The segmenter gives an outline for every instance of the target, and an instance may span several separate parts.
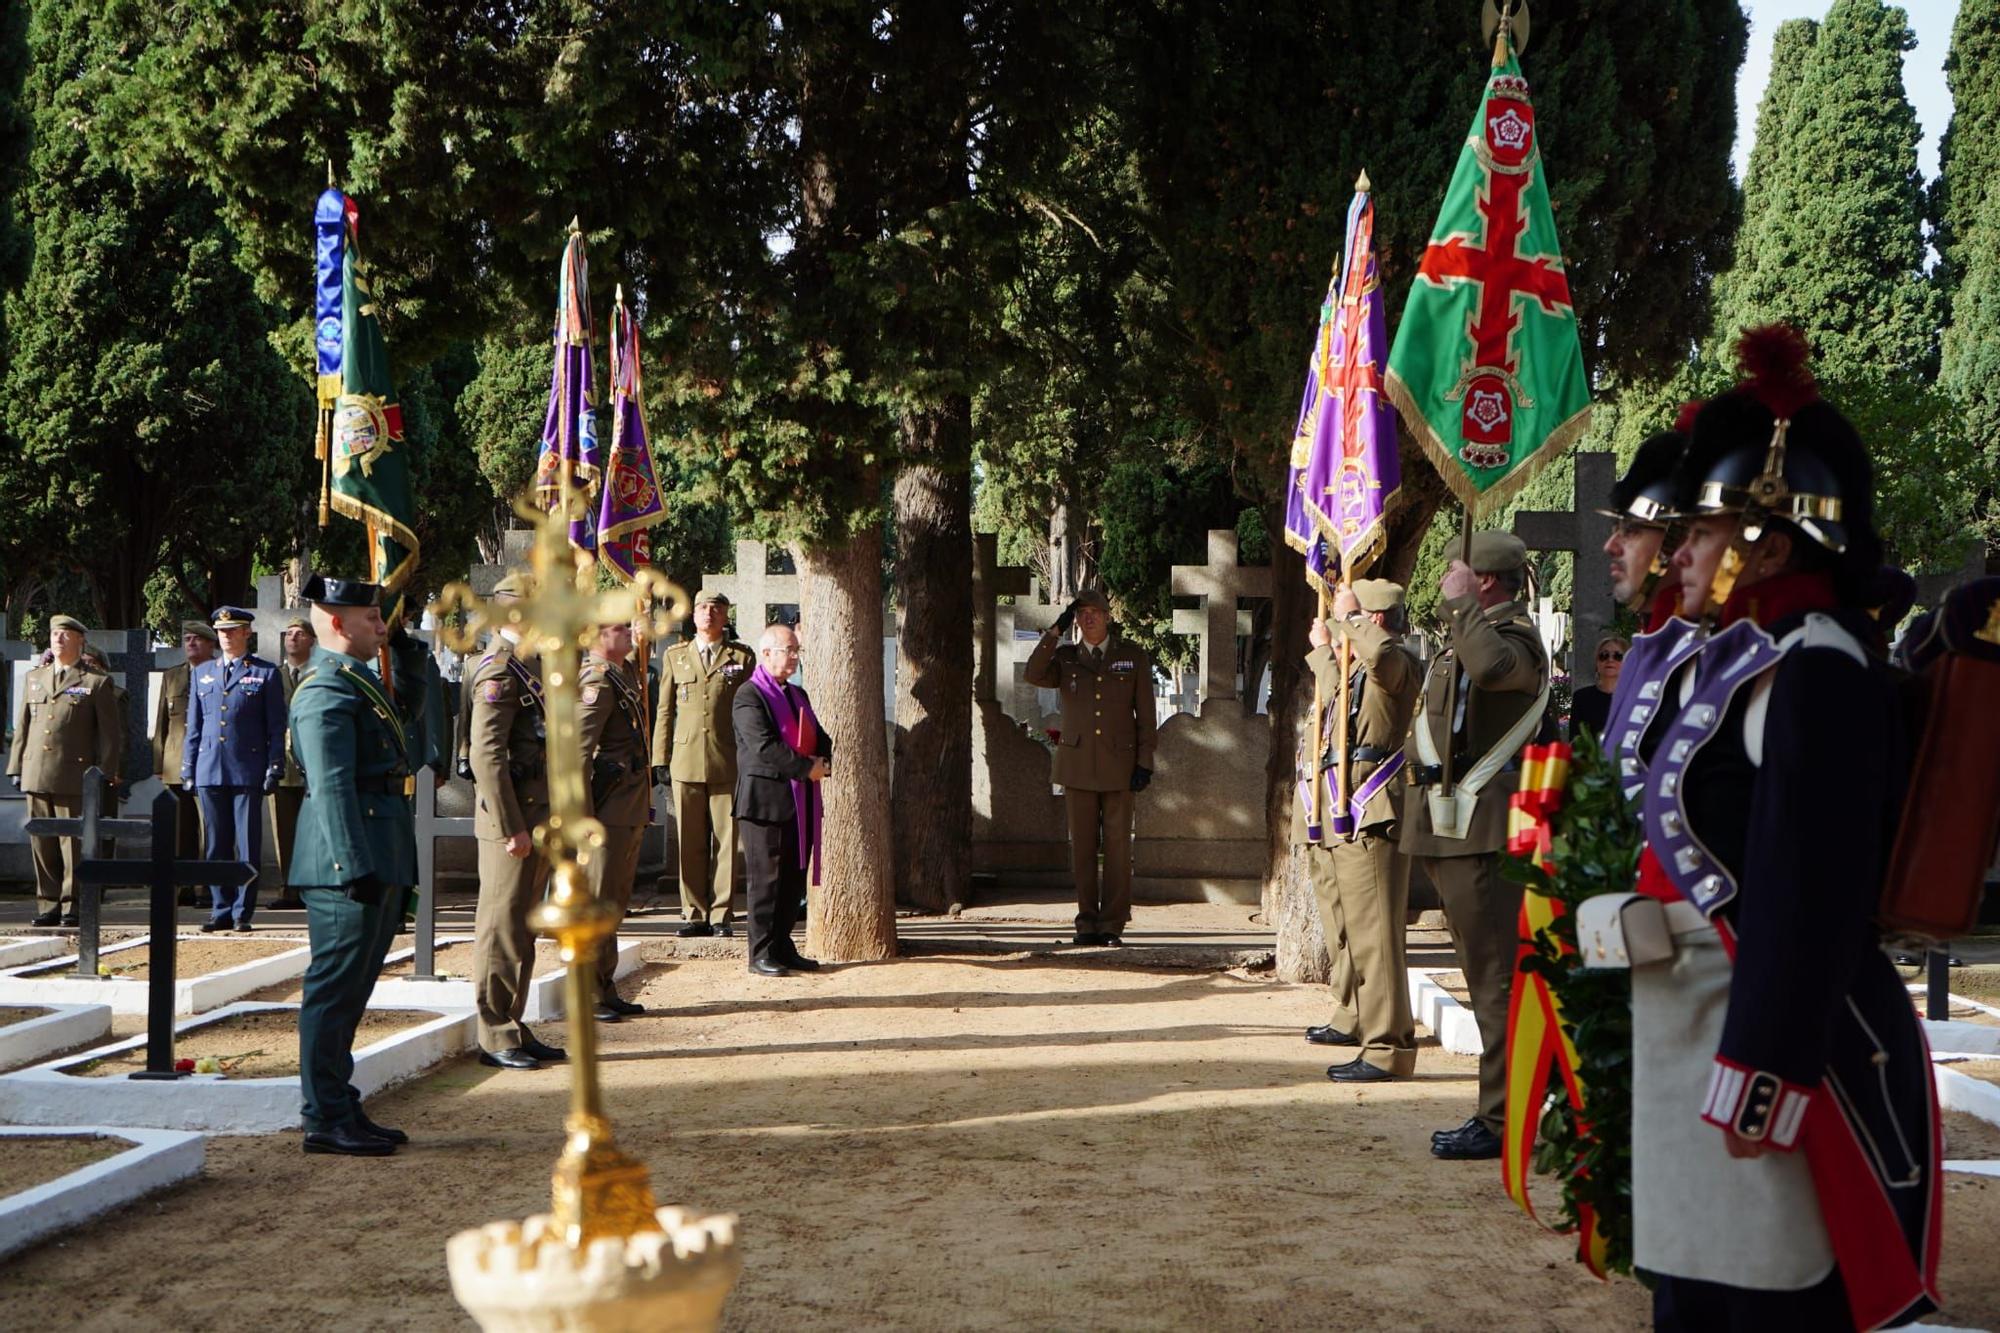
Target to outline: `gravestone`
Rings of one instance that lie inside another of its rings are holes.
[[[1607,452],[1573,453],[1575,474],[1572,511],[1529,511],[1515,514],[1513,529],[1531,551],[1568,552],[1573,556],[1573,587],[1569,676],[1573,686],[1595,684],[1594,654],[1597,642],[1611,624],[1616,611],[1608,562],[1601,554],[1614,520],[1594,511],[1607,503],[1616,474],[1615,458]]]
[[[156,654],[148,630],[91,630],[85,640],[103,653],[113,678],[127,690],[126,747],[121,766],[126,798],[131,796],[137,784],[152,775],[152,759],[149,735],[151,687]]]
[[[974,674],[974,701],[998,700],[999,629],[1000,621],[998,598],[1003,595],[1019,597],[1030,592],[1032,582],[1025,567],[998,565],[997,535],[977,532],[974,536],[973,601],[975,653]],[[1014,617],[1008,617],[1008,635],[1011,639]]]
[[[770,573],[771,552],[766,543],[740,539],[735,544],[735,572],[730,574],[704,574],[700,590],[720,591],[729,598],[739,637],[753,644],[764,627],[788,611],[787,623],[797,624],[801,581],[796,573]]]
[[[19,674],[13,664],[29,662],[39,650],[36,644],[9,638],[7,617],[0,613],[0,664],[4,664],[8,707],[9,735],[19,724],[21,691],[18,685]],[[4,790],[11,795],[19,795],[12,778],[4,779]]]
[[[96,857],[101,849],[100,839],[107,837],[148,837],[153,827],[148,820],[103,818],[103,809],[109,791],[105,773],[94,765],[83,774],[79,817],[74,819],[47,817],[28,820],[23,831],[29,836],[78,837],[87,857]],[[95,980],[99,959],[102,887],[97,883],[80,879],[74,906],[79,922],[77,977]]]
[[[284,662],[283,633],[286,623],[301,612],[298,607],[286,607],[283,576],[269,575],[256,580],[254,606],[252,610],[254,643],[252,649],[255,654],[275,664]]]
[[[1250,633],[1247,614],[1238,610],[1242,599],[1268,598],[1271,594],[1270,566],[1244,566],[1239,563],[1237,533],[1218,528],[1207,533],[1207,564],[1200,566],[1172,566],[1171,590],[1176,596],[1191,595],[1203,598],[1202,608],[1185,616],[1176,611],[1173,626],[1176,633],[1191,633],[1200,639],[1201,684],[1200,697],[1205,702],[1237,699],[1245,692],[1255,696],[1254,682],[1240,693],[1237,684],[1238,658],[1237,639]]]
[[[438,888],[437,867],[437,845],[440,839],[473,840],[475,819],[470,815],[442,816],[438,813],[438,800],[441,790],[436,784],[434,771],[427,766],[418,771],[415,778],[414,821],[418,868],[418,897],[414,934],[413,980],[426,981],[435,980],[434,961]]]
[[[1067,604],[1044,601],[1041,581],[1031,576],[1025,596],[1017,594],[1012,604],[995,607],[995,686],[1005,713],[1021,723],[1038,728],[1045,714],[1053,709],[1043,707],[1038,688],[1025,683],[1026,664],[1042,634],[1052,626]]]

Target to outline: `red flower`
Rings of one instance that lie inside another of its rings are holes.
[[[1060,743],[1061,739],[1061,733],[1059,729],[1053,728],[1046,728],[1046,734],[1052,742]]]
[[[190,1058],[181,1058],[176,1061],[174,1068],[177,1073],[194,1073],[196,1065],[195,1059]]]

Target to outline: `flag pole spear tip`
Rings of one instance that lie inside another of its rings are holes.
[[[614,297],[614,304],[623,305],[623,300],[622,283],[615,284]]]
[[[327,188],[331,189],[336,187],[336,183],[333,163],[329,157],[326,162],[327,174]]]
[[[1372,186],[1367,172],[1364,167],[1360,173],[1355,184],[1354,188],[1357,193],[1371,193]]]
[[[579,234],[581,230],[580,223],[580,215],[573,216],[568,228],[569,233],[573,235]]]

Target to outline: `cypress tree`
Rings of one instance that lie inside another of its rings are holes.
[[[1766,87],[1758,108],[1754,137],[1743,183],[1743,217],[1735,247],[1733,267],[1716,279],[1714,294],[1717,316],[1714,323],[1715,345],[1709,359],[1720,366],[1728,363],[1728,344],[1743,325],[1757,321],[1748,316],[1744,289],[1758,265],[1756,242],[1758,229],[1769,214],[1779,154],[1819,26],[1813,19],[1795,19],[1780,24],[1774,34],[1771,60]]]
[[[1932,189],[1933,239],[1942,261],[1940,276],[1948,292],[1957,286],[1972,259],[1968,253],[1990,197],[2000,179],[2000,0],[1960,0],[1944,70],[1952,99],[1952,116],[1940,142],[1941,174]]]

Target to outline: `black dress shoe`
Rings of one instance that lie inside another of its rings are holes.
[[[646,1014],[646,1007],[640,1004],[625,1000],[614,993],[607,993],[599,1001],[601,1007],[609,1008],[622,1016],[634,1016]]]
[[[767,957],[760,957],[750,961],[747,968],[752,973],[769,977],[786,977],[792,975],[789,969],[774,959]]]
[[[778,957],[778,961],[785,967],[792,970],[810,972],[819,970],[821,965],[818,960],[810,959],[794,951]]]
[[[253,927],[246,923],[240,923],[234,926],[234,933],[243,934],[249,934],[253,933]]]
[[[201,933],[214,933],[230,929],[232,923],[227,918],[219,920],[212,919],[204,922],[200,928]]]
[[[523,1049],[514,1048],[495,1052],[481,1050],[477,1061],[482,1065],[496,1068],[516,1070],[535,1070],[540,1068],[540,1063]]]
[[[61,924],[62,915],[59,909],[41,913],[32,918],[30,925],[37,927],[52,927]]]
[[[605,1004],[600,1002],[593,1007],[593,1018],[600,1022],[611,1023],[623,1021],[624,1015],[618,1011]]]
[[[407,1144],[410,1140],[407,1133],[399,1129],[381,1125],[373,1121],[357,1108],[353,1114],[354,1125],[364,1133],[395,1145]]]
[[[1437,1158],[1449,1160],[1475,1160],[1498,1159],[1502,1154],[1501,1139],[1484,1125],[1476,1121],[1447,1137],[1434,1140],[1431,1151]]]
[[[725,938],[733,938],[735,933],[731,924],[725,923],[716,923],[712,926],[712,930],[715,935]]]
[[[1116,933],[1100,934],[1097,942],[1104,947],[1123,947],[1122,937]]]
[[[68,913],[63,916],[61,920],[61,925],[69,927],[74,927],[80,925],[80,917],[75,913]]]
[[[1073,936],[1072,945],[1089,947],[1102,945],[1107,937],[1095,933],[1085,932],[1078,932]]]
[[[1355,1034],[1337,1029],[1330,1024],[1307,1027],[1304,1039],[1310,1043],[1331,1046],[1355,1046],[1359,1044],[1358,1039]]]
[[[566,1061],[567,1057],[566,1050],[543,1043],[524,1030],[520,1050],[537,1061],[544,1063],[554,1063]]]
[[[1434,1131],[1432,1137],[1432,1143],[1436,1143],[1459,1136],[1472,1128],[1479,1123],[1476,1118],[1469,1118],[1457,1126],[1449,1129]]]
[[[1357,1056],[1353,1061],[1329,1067],[1325,1074],[1331,1081],[1347,1083],[1361,1083],[1395,1081],[1396,1075],[1391,1072],[1370,1064],[1362,1057]]]
[[[682,926],[676,933],[679,937],[685,938],[708,937],[714,933],[711,927],[705,922],[693,922]]]
[[[331,1130],[307,1132],[304,1137],[303,1151],[308,1154],[327,1154],[366,1157],[385,1157],[395,1154],[397,1144],[386,1139],[367,1134],[356,1126],[342,1126]]]

